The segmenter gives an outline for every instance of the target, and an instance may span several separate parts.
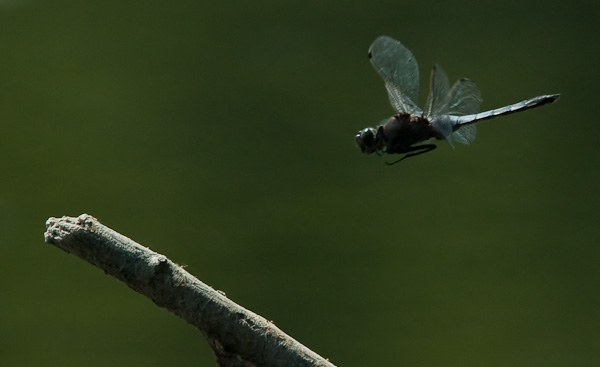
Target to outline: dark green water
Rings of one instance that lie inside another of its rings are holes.
[[[0,358],[5,366],[115,366],[214,365],[212,353],[198,331],[93,267],[42,242],[47,217],[89,213],[116,230],[188,267],[190,272],[278,326],[339,366],[594,366],[599,359],[600,297],[600,216],[598,132],[598,7],[588,2],[533,1],[441,4],[436,1],[300,1],[230,2],[54,1],[0,1],[0,257]],[[466,75],[480,86],[486,110],[542,94],[563,93],[557,104],[483,123],[474,145],[451,148],[445,143],[432,152],[389,168],[377,156],[363,156],[354,145],[355,132],[393,114],[384,87],[365,55],[371,42],[382,33],[400,40],[415,54],[421,69],[422,102],[426,94],[426,78],[433,63],[440,63],[453,81]]]

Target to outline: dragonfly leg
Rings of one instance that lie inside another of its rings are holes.
[[[407,154],[398,160],[390,163],[391,162],[384,162],[388,165],[393,165],[407,158],[419,155],[430,151],[435,149],[437,146],[434,144],[425,144],[423,145],[415,146],[410,148],[407,152],[413,152],[408,154]]]

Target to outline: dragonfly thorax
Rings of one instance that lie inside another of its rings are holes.
[[[385,141],[385,152],[389,154],[397,154],[410,152],[414,145],[432,138],[442,138],[432,127],[432,126],[426,118],[419,116],[412,116],[408,114],[399,114],[390,118],[383,126],[382,134]]]

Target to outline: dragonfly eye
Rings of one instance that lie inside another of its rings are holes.
[[[377,150],[376,134],[376,130],[373,128],[366,128],[360,131],[359,131],[355,138],[356,143],[363,153],[371,154]]]

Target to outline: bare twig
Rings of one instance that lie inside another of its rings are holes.
[[[76,217],[49,218],[46,223],[45,242],[52,244],[87,261],[120,280],[136,291],[146,296],[158,305],[167,309],[201,330],[206,337],[216,356],[219,366],[244,366],[335,367],[330,362],[304,346],[283,332],[272,323],[228,299],[225,295],[200,281],[165,256],[152,251],[145,247],[103,225],[92,216],[84,214]]]

